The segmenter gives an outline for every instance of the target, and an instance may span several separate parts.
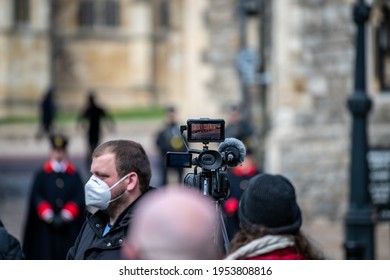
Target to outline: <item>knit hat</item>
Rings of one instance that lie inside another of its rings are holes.
[[[301,212],[296,200],[295,190],[293,186],[286,178],[281,175],[260,174],[250,178],[248,185],[241,198],[238,211],[239,219],[242,226],[246,230],[251,231],[252,227],[258,225],[264,226],[273,233],[280,234],[294,233],[298,232],[302,223]]]

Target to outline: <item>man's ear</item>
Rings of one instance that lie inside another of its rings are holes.
[[[134,190],[138,183],[138,177],[137,173],[133,172],[130,172],[128,177],[126,181],[127,183],[126,187],[129,192]]]

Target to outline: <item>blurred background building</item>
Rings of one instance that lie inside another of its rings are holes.
[[[315,225],[319,221],[341,225],[348,206],[351,129],[351,117],[346,104],[354,89],[355,38],[356,30],[352,15],[353,0],[152,0],[0,0],[0,117],[37,114],[37,104],[48,87],[53,86],[59,110],[66,112],[79,112],[89,88],[94,88],[101,101],[112,111],[136,107],[175,105],[179,109],[180,119],[207,117],[225,117],[228,106],[233,103],[243,103],[246,118],[256,129],[255,155],[264,171],[283,174],[294,181],[307,223]],[[367,2],[371,8],[366,37],[366,63],[367,91],[373,103],[368,120],[368,140],[370,148],[390,149],[390,0],[372,0]],[[390,171],[384,171],[384,183],[378,192],[386,204],[390,202]],[[343,229],[334,227],[338,235]],[[390,160],[383,158],[385,166]]]

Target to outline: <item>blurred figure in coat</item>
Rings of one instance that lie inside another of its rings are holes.
[[[78,171],[75,166],[68,158],[66,148],[67,148],[68,140],[64,135],[57,134],[50,137],[51,148],[52,148],[50,157],[36,173],[34,177],[29,200],[27,218],[24,231],[23,248],[26,259],[41,260],[57,260],[66,259],[66,255],[69,249],[73,244],[79,232],[84,220],[85,209],[84,186]]]
[[[88,151],[86,157],[86,165],[89,170],[91,162],[91,158],[92,154],[96,147],[100,144],[102,136],[102,125],[105,121],[105,123],[110,130],[114,130],[114,122],[112,117],[105,108],[98,104],[96,100],[96,96],[95,92],[91,90],[88,94],[87,99],[87,103],[85,107],[80,114],[78,119],[78,123],[85,129],[88,147]]]
[[[53,125],[56,114],[56,109],[54,99],[54,88],[50,87],[45,94],[40,104],[40,121],[38,131],[36,137],[37,139],[41,139],[44,135],[44,137],[49,137],[53,132]]]
[[[253,147],[254,130],[250,123],[244,119],[241,106],[237,104],[232,104],[229,108],[229,112],[228,119],[225,131],[225,137],[231,137],[242,141],[246,149],[246,157],[242,164],[227,170],[229,180],[231,188],[231,192],[230,196],[223,204],[223,208],[226,219],[226,228],[230,241],[239,230],[238,213],[238,204],[242,194],[248,184],[248,180],[255,175],[261,173],[261,169],[255,161],[255,157]]]
[[[172,168],[168,168],[166,164],[166,156],[167,152],[182,152],[186,151],[184,142],[183,142],[180,131],[180,128],[177,122],[177,113],[175,107],[168,107],[166,110],[166,119],[165,123],[163,127],[157,134],[155,142],[159,152],[159,163],[161,178],[160,186],[166,186],[169,182],[169,171],[171,170],[175,172],[177,176],[174,183],[181,183],[183,179],[183,173],[184,171],[182,167]]]
[[[253,144],[254,130],[252,126],[248,121],[244,119],[243,115],[242,110],[238,104],[232,104],[229,109],[229,113],[227,123],[225,129],[225,138],[231,137],[235,138],[243,142],[247,150],[252,147]]]

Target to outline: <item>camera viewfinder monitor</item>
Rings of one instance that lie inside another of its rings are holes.
[[[191,153],[177,152],[168,152],[166,155],[166,165],[169,167],[177,168],[179,167],[186,168],[190,168],[192,165],[192,155]]]
[[[225,121],[222,119],[192,119],[187,121],[187,142],[223,142],[225,139]]]

